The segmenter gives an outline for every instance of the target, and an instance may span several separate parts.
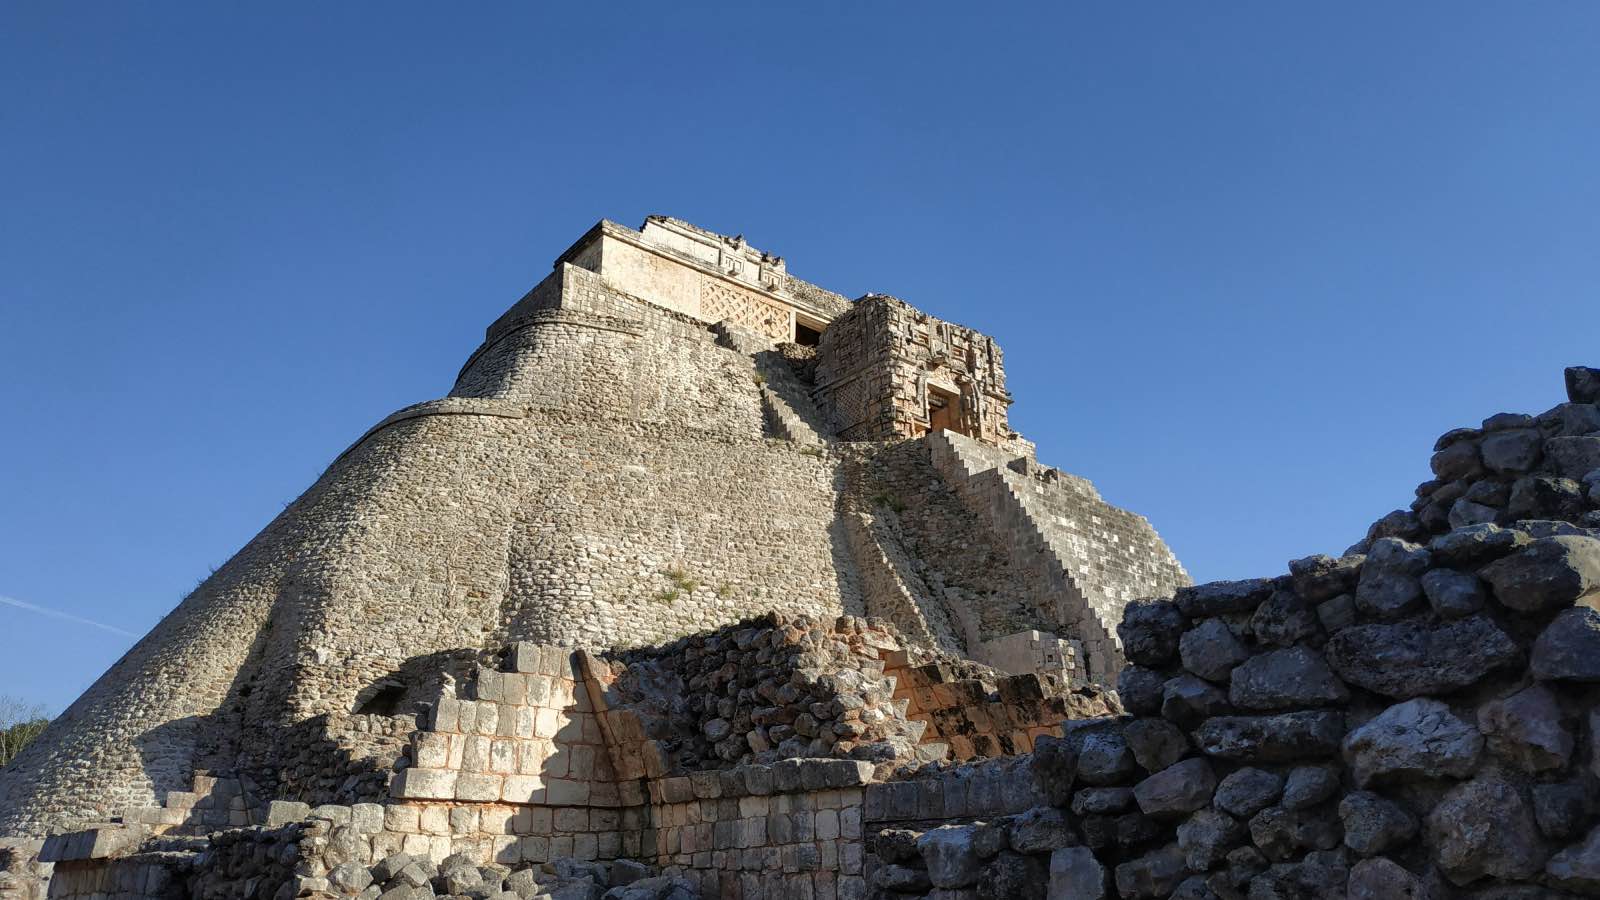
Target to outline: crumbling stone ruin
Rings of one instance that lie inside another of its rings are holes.
[[[1194,586],[1144,519],[1107,505],[1087,481],[1038,465],[1032,445],[1009,429],[1001,355],[991,340],[876,294],[852,302],[791,277],[781,259],[673,219],[651,218],[637,231],[603,221],[557,261],[555,271],[494,324],[447,398],[402,410],[367,433],[300,499],[181,605],[0,777],[0,893],[21,898],[674,898],[1079,898],[1512,900],[1600,895],[1600,370],[1568,370],[1568,402],[1536,417],[1501,414],[1442,438],[1413,508],[1386,515],[1343,557],[1307,556],[1271,577]]]

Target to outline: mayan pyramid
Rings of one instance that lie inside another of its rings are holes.
[[[487,654],[520,641],[599,652],[656,645],[771,613],[884,619],[912,648],[1076,686],[1112,683],[1121,664],[1114,627],[1126,602],[1168,594],[1189,579],[1146,520],[1106,504],[1087,481],[1037,464],[1032,444],[1010,428],[1002,353],[993,339],[879,294],[852,301],[788,274],[784,259],[672,218],[651,217],[637,230],[603,220],[556,259],[552,272],[492,324],[447,396],[400,409],[362,434],[309,489],[173,610],[0,775],[0,835],[37,837],[100,822],[135,821],[221,780],[241,793],[205,827],[245,824],[270,801],[350,802],[379,796],[414,735],[416,717]],[[174,826],[203,831],[194,815]]]

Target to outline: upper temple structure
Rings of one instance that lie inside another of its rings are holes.
[[[681,777],[815,761],[838,812],[808,840],[808,852],[857,854],[817,896],[865,891],[847,803],[901,766],[1013,758],[1067,717],[1111,712],[1123,655],[1116,629],[1125,605],[1189,585],[1187,574],[1145,518],[1107,504],[1087,480],[1038,464],[1033,444],[1012,429],[1002,352],[994,339],[878,293],[851,300],[792,276],[784,258],[673,218],[650,216],[638,230],[602,220],[556,259],[552,272],[493,323],[446,396],[397,411],[362,434],[313,485],[127,653],[0,776],[0,834],[20,847],[54,834],[36,865],[56,864],[51,896],[251,896],[210,869],[151,863],[152,840],[298,841],[300,861],[258,876],[281,896],[358,892],[305,849],[322,821],[363,867],[403,851],[425,868],[462,853],[481,866],[627,859],[680,874],[692,838],[666,838]],[[137,859],[145,883],[107,890],[117,859]],[[772,885],[790,873],[779,854]]]

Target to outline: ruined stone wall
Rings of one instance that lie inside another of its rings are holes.
[[[1593,368],[1574,367],[1567,370],[1568,401],[1539,414],[1501,413],[1486,418],[1479,427],[1456,428],[1438,438],[1430,464],[1435,477],[1419,485],[1409,510],[1396,510],[1373,524],[1364,542],[1351,549],[1359,551],[1374,539],[1390,535],[1416,541],[1464,525],[1490,523],[1504,525],[1522,519],[1562,519],[1600,528],[1600,478],[1592,476],[1600,467],[1600,377]]]

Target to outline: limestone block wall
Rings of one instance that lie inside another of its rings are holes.
[[[771,766],[756,765],[652,781],[652,819],[655,824],[656,861],[666,872],[684,875],[698,885],[701,896],[750,900],[777,896],[810,897],[820,900],[858,900],[867,896],[863,870],[863,804],[872,765],[852,760],[787,760]]]

